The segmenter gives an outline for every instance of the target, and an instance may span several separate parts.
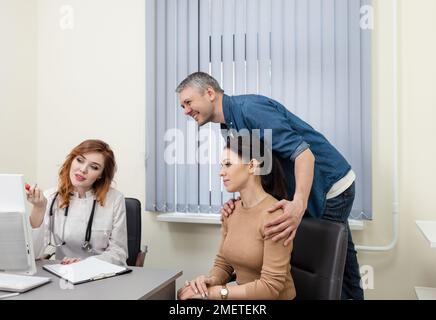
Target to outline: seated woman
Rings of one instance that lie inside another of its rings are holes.
[[[110,187],[116,170],[116,164],[113,152],[105,142],[98,140],[86,140],[73,149],[67,157],[60,170],[58,186],[43,192],[35,185],[30,187],[26,192],[28,201],[33,205],[30,217],[30,223],[33,228],[33,241],[36,257],[41,257],[48,245],[54,246],[56,250],[56,259],[65,264],[73,263],[90,256],[95,256],[108,262],[120,265],[126,265],[127,253],[127,233],[125,199],[121,193]]]
[[[295,289],[290,270],[290,260],[292,248],[292,242],[286,246],[281,242],[275,242],[270,238],[266,238],[264,232],[264,225],[281,215],[281,209],[271,213],[266,212],[280,199],[287,199],[286,187],[282,170],[278,159],[270,152],[263,157],[267,160],[263,162],[261,157],[254,154],[256,143],[260,150],[265,150],[262,142],[253,135],[251,140],[242,137],[228,138],[221,160],[222,168],[220,172],[225,187],[228,192],[239,192],[241,197],[235,204],[234,214],[227,218],[223,218],[221,231],[222,237],[220,247],[213,267],[208,276],[203,275],[185,283],[185,287],[178,290],[178,298],[182,300],[189,299],[231,299],[235,300],[246,299],[252,300],[285,299],[293,299],[296,295]],[[266,168],[267,162],[273,166],[268,174],[261,174],[262,168]],[[236,273],[236,285],[227,285],[234,272]]]

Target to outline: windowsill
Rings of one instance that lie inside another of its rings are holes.
[[[220,218],[220,214],[207,214],[185,213],[165,213],[163,214],[158,214],[157,219],[158,221],[178,223],[186,223],[205,224],[220,225],[221,223]],[[364,230],[364,222],[359,220],[355,220],[349,219],[350,230]]]
[[[185,213],[181,213],[175,212],[177,213],[163,213],[157,215],[157,220],[166,222],[185,223],[208,224],[213,224],[220,225],[221,223],[220,218],[220,214],[209,214]]]

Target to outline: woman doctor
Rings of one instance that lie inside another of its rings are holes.
[[[73,263],[90,256],[95,256],[105,261],[119,265],[126,265],[127,253],[127,234],[125,200],[123,194],[110,187],[116,170],[116,164],[113,152],[105,142],[98,140],[86,140],[73,149],[67,157],[59,172],[59,181],[57,187],[43,192],[35,185],[26,191],[28,201],[33,205],[30,217],[30,223],[33,229],[33,239],[35,254],[38,258],[42,256],[46,247],[50,245],[56,248],[56,259],[65,264]]]

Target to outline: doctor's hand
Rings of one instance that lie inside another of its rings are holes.
[[[228,200],[223,206],[220,211],[221,215],[221,221],[223,221],[224,216],[227,217],[228,217],[232,214],[235,207],[234,203],[239,200],[240,200],[240,197],[237,198]]]
[[[267,238],[272,238],[272,240],[276,242],[280,240],[285,239],[284,244],[285,246],[294,240],[298,227],[305,212],[306,208],[302,200],[297,199],[292,201],[282,200],[273,205],[268,211],[270,213],[282,208],[284,213],[276,219],[270,222],[265,225],[265,234]]]
[[[29,186],[27,183],[26,186],[25,190],[27,199],[34,207],[44,209],[44,211],[47,204],[47,200],[42,191],[38,188],[36,184],[33,186]]]
[[[82,259],[78,258],[75,258],[65,257],[64,258],[61,262],[61,264],[68,265],[66,264],[71,264],[77,262],[78,262]]]

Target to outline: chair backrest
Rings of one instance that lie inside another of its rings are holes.
[[[347,234],[345,225],[321,219],[304,218],[299,227],[294,240],[293,250],[291,260],[291,271],[295,285],[297,294],[296,299],[301,300],[339,300],[341,296],[341,292],[347,249]]]
[[[125,198],[126,206],[127,233],[128,237],[128,253],[127,266],[135,266],[137,257],[140,252],[141,240],[141,204],[139,200],[132,198]]]

